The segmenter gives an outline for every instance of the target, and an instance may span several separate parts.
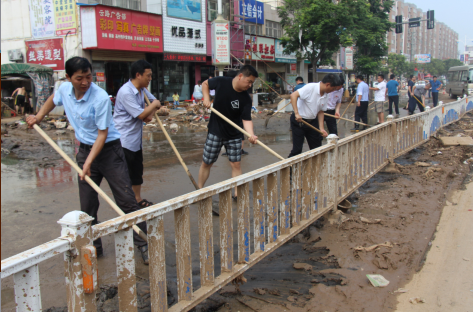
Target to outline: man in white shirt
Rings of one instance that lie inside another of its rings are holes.
[[[337,117],[341,117],[339,112],[343,95],[344,90],[343,86],[345,82],[343,74],[339,75],[341,85],[336,88],[336,90],[328,94],[328,100],[327,109],[325,113],[336,116]],[[327,126],[328,132],[329,134],[333,134],[338,135],[337,125],[336,118],[324,115],[324,120]]]
[[[378,74],[377,78],[378,84],[376,87],[371,87],[368,89],[373,90],[374,90],[375,100],[375,109],[378,114],[379,122],[378,124],[383,123],[384,121],[383,105],[384,105],[386,94],[386,83],[384,80],[384,75],[382,74]]]
[[[321,146],[323,138],[328,135],[324,128],[324,112],[327,108],[328,93],[336,90],[341,85],[339,76],[335,74],[327,74],[320,83],[310,83],[291,94],[291,102],[294,112],[290,117],[293,142],[293,148],[288,157],[296,156],[302,152],[304,139],[306,137],[310,150]],[[322,131],[323,135],[321,135],[313,129],[302,123],[302,119]]]

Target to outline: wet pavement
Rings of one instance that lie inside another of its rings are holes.
[[[60,233],[60,227],[56,222],[68,212],[74,210],[80,210],[77,181],[77,176],[69,165],[45,144],[41,150],[23,148],[22,144],[7,155],[2,154],[1,169],[1,193],[2,238],[1,251],[4,259],[58,237]],[[157,203],[191,192],[194,188],[166,140],[163,133],[146,130],[143,136],[144,166],[144,184],[142,188],[142,197],[152,202]],[[62,256],[57,256],[39,265],[43,304],[43,308],[54,306],[64,306],[66,302]],[[261,141],[281,155],[286,158],[292,148],[291,135],[289,128],[289,113],[281,116],[271,118],[268,128],[264,128],[264,119],[255,120],[255,132]],[[181,126],[178,132],[170,135],[193,176],[197,180],[206,132],[197,132]],[[104,255],[99,261],[99,284],[116,284],[116,270],[112,236],[103,237]],[[249,155],[241,157],[243,172],[248,172],[276,162],[277,159],[259,146],[244,146]],[[165,222],[167,276],[170,282],[175,281],[176,271],[175,265],[174,222],[172,214],[166,214]],[[231,169],[227,158],[221,156],[214,165],[206,185],[210,185],[231,178]],[[194,221],[191,225],[194,288],[200,287],[199,274],[198,223]],[[6,312],[14,309],[13,278],[2,279],[1,308]],[[58,135],[50,131],[50,135],[71,158],[77,149],[72,132]],[[135,251],[137,280],[147,280],[149,274],[148,267],[142,264],[140,253]],[[116,213],[102,200],[98,216],[100,222],[116,217]],[[338,125],[340,139],[351,134],[352,123],[341,121]],[[22,135],[38,142],[44,140],[32,130]],[[369,112],[369,124],[375,124],[377,120],[376,114],[372,108]],[[214,217],[214,238],[219,236],[218,217]],[[101,186],[108,195],[113,197],[105,179]],[[355,105],[352,104],[344,117],[349,118],[353,115]],[[191,220],[197,220],[197,211],[191,207]],[[218,261],[220,257],[216,256],[216,275],[220,274]],[[400,108],[404,106],[407,98],[401,98]],[[213,200],[218,211],[218,195]],[[407,115],[407,111],[401,108],[401,116]],[[219,247],[217,243],[214,248],[217,254]],[[341,108],[342,112],[348,103],[344,103]],[[304,144],[304,151],[308,150],[308,145]]]

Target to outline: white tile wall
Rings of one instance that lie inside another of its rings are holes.
[[[195,54],[207,55],[206,54],[206,0],[201,0],[202,16],[202,22],[181,19],[167,16],[167,0],[162,0],[163,10],[162,9],[163,16],[163,30],[164,52]],[[186,37],[172,37],[172,26],[182,27],[185,27],[186,31]],[[187,38],[187,28],[200,29],[200,39],[191,38]],[[203,48],[196,48],[195,43],[203,44]]]

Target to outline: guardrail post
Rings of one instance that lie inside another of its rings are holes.
[[[396,137],[396,123],[394,123],[394,116],[392,115],[388,115],[387,118],[387,122],[389,123],[390,131],[391,129],[391,134],[389,135],[388,133],[389,145],[388,153],[387,157],[390,161],[394,159],[396,144],[395,135]]]
[[[330,153],[330,161],[328,162],[329,166],[328,170],[329,174],[329,182],[327,190],[328,190],[329,194],[327,194],[331,197],[333,204],[333,211],[337,211],[338,199],[338,189],[340,166],[338,162],[338,141],[339,137],[334,134],[330,134],[327,138],[328,144],[332,144],[335,145],[334,149]]]
[[[39,272],[37,263],[32,266],[19,272],[14,274],[14,280],[15,300],[17,308],[16,312],[17,311],[42,311],[41,297],[40,290]]]
[[[96,289],[97,282],[91,284],[91,278],[97,277],[96,256],[96,252],[93,244],[91,223],[93,218],[81,211],[73,211],[66,214],[58,222],[62,227],[61,236],[65,236],[72,235],[72,240],[75,241],[74,248],[64,253],[65,272],[66,288],[68,311],[96,311]],[[87,294],[84,290],[84,276],[86,280]],[[86,275],[82,270],[87,269]]]

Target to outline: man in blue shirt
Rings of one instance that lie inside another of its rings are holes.
[[[120,135],[113,124],[111,103],[107,93],[92,82],[92,66],[86,58],[78,57],[73,57],[65,63],[66,77],[69,82],[63,83],[57,91],[47,99],[43,106],[36,116],[30,115],[26,121],[30,127],[41,122],[45,116],[57,106],[63,105],[69,121],[75,131],[76,139],[81,143],[76,159],[82,173],[79,177],[79,193],[81,210],[94,218],[92,225],[97,224],[97,214],[99,206],[98,194],[85,180],[86,174],[99,186],[104,176],[111,189],[117,204],[125,213],[130,213],[140,209],[136,201],[131,185],[124,154],[120,144]],[[134,232],[134,241],[140,250],[145,264],[148,264],[148,251],[147,243]],[[98,256],[104,255],[100,238],[93,242]],[[146,233],[146,222],[138,223],[141,230]]]
[[[368,122],[367,111],[368,113],[369,95],[369,89],[368,85],[364,81],[363,75],[358,75],[356,78],[356,82],[358,83],[357,94],[356,92],[357,100],[357,106],[355,110],[355,121],[360,122],[360,118],[363,123],[367,124]],[[364,129],[360,129],[359,125],[355,123],[355,127],[351,131],[365,130]]]
[[[392,107],[393,103],[395,107],[396,117],[400,117],[398,103],[399,105],[399,96],[398,94],[400,87],[399,83],[395,80],[395,76],[396,75],[392,74],[390,76],[390,80],[387,84],[387,92],[389,103],[389,113],[391,116],[393,112]]]
[[[121,135],[120,139],[124,152],[129,174],[136,200],[141,208],[151,206],[153,203],[141,198],[141,186],[143,183],[143,163],[142,142],[143,122],[150,122],[158,108],[165,112],[166,108],[161,108],[160,102],[146,89],[152,78],[152,70],[151,64],[144,60],[135,61],[131,66],[131,79],[121,87],[117,94],[113,119],[117,129]],[[145,93],[151,103],[151,106],[146,107],[144,98]]]
[[[294,88],[293,92],[294,92],[303,87],[306,85],[303,81],[303,78],[299,76],[299,77],[296,78],[296,86]]]
[[[441,88],[443,84],[439,81],[437,80],[437,76],[433,76],[433,80],[429,80],[431,87],[433,101],[433,105],[435,108],[438,104],[438,101],[439,91]]]

